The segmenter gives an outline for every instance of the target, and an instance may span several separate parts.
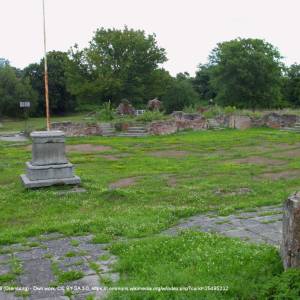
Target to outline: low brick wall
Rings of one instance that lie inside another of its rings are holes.
[[[65,132],[66,136],[83,136],[98,135],[102,135],[102,130],[99,124],[80,123],[66,122],[56,122],[51,124],[52,129],[55,130],[60,130],[64,132]]]

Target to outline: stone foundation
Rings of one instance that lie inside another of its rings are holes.
[[[67,122],[56,122],[51,124],[52,128],[52,130],[57,130],[62,131],[64,132],[66,136],[85,136],[98,135],[102,135],[103,131],[100,125],[100,124],[81,123]]]
[[[282,128],[293,127],[296,123],[300,122],[300,117],[296,115],[290,115],[286,114],[282,115],[275,113],[268,113],[261,117],[251,117],[244,115],[221,115],[213,118],[220,127],[229,128],[233,128],[242,130],[254,127],[259,127]],[[155,121],[147,125],[147,130],[149,134],[160,135],[172,134],[185,129],[200,130],[207,129],[208,126],[207,121],[200,113],[185,113],[181,111],[178,111],[171,114],[171,118],[169,120]],[[105,128],[99,123],[87,123],[59,122],[55,123],[52,123],[53,130],[59,130],[65,132],[65,136],[88,136],[93,135],[100,136],[105,135]],[[122,131],[127,131],[129,124],[120,122],[112,127],[117,126]]]

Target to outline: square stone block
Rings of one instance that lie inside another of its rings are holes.
[[[39,132],[32,132],[31,135],[33,141],[32,150],[32,161],[26,163],[27,170],[27,174],[21,175],[21,179],[25,187],[30,188],[58,185],[69,184],[75,185],[80,183],[80,177],[73,175],[73,165],[67,161],[65,153],[65,134],[61,131],[43,131]]]
[[[77,176],[75,176],[71,178],[51,179],[43,180],[35,180],[33,181],[28,178],[27,175],[23,174],[21,176],[22,184],[27,188],[35,188],[51,186],[56,185],[75,185],[80,184],[81,181],[79,177]]]
[[[67,178],[71,178],[74,176],[73,173],[73,166],[71,163],[55,165],[51,165],[35,166],[33,165],[29,162],[26,163],[27,169],[27,177],[31,180],[37,180],[56,179]]]
[[[32,132],[31,137],[33,141],[32,148],[32,162],[31,160],[32,165],[40,166],[47,165],[60,164],[64,164],[68,163],[65,153],[65,134],[61,131],[43,131],[39,132]]]

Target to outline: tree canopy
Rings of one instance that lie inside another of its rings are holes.
[[[281,89],[282,69],[281,56],[279,52],[275,47],[261,39],[243,39],[239,38],[231,41],[220,43],[214,48],[209,57],[209,63],[212,67],[212,75],[211,82],[217,94],[216,98],[217,102],[223,105],[232,105],[241,108],[268,108],[280,106],[281,96]]]
[[[298,64],[292,64],[286,71],[286,75],[284,79],[284,92],[285,100],[287,100],[293,106],[299,107],[300,105],[300,65]]]
[[[67,89],[66,69],[68,64],[70,63],[67,53],[58,51],[50,51],[47,56],[48,67],[50,108],[51,112],[57,114],[62,114],[74,111],[75,107],[75,98]],[[45,103],[44,72],[44,58],[39,63],[31,64],[24,69],[24,77],[28,78],[33,88],[38,94],[38,106],[36,111],[38,115],[44,114],[45,108]]]
[[[34,110],[36,105],[37,99],[37,95],[33,90],[28,80],[19,77],[19,71],[14,68],[10,66],[9,62],[5,60],[1,60],[1,62],[5,62],[0,64],[0,116],[12,116],[16,117],[18,116],[22,116],[23,113],[19,107],[19,101],[31,101],[31,109]]]
[[[129,29],[126,26],[123,30],[115,29],[107,29],[101,28],[97,30],[88,47],[80,50],[76,44],[69,53],[72,60],[68,74],[70,91],[79,98],[81,103],[89,102],[94,103],[101,103],[110,99],[115,104],[123,98],[128,98],[134,103],[138,103],[162,93],[158,84],[167,77],[164,71],[159,69],[159,65],[167,60],[165,50],[158,46],[154,35],[146,35],[144,31]]]

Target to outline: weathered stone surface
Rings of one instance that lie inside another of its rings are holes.
[[[126,99],[122,99],[120,104],[119,105],[116,110],[117,114],[122,115],[135,115],[135,109],[130,102]]]
[[[45,187],[55,185],[75,185],[80,184],[81,181],[79,177],[77,176],[75,176],[71,178],[53,179],[39,180],[31,181],[27,176],[27,175],[22,174],[21,177],[21,179],[23,183],[26,188],[34,188]]]
[[[84,277],[76,281],[64,282],[60,286],[73,290],[74,295],[71,299],[86,299],[87,296],[94,295],[96,299],[102,299],[107,293],[103,290],[104,285],[101,281],[102,276],[117,281],[119,277],[117,273],[112,273],[112,264],[116,262],[116,257],[111,255],[108,250],[104,250],[107,244],[91,244],[92,235],[85,236],[63,237],[59,234],[52,233],[28,239],[28,242],[35,241],[39,241],[39,246],[32,248],[21,248],[22,244],[17,244],[8,246],[0,246],[2,252],[8,249],[13,253],[11,255],[5,254],[0,256],[0,274],[6,274],[10,271],[9,259],[13,256],[17,258],[22,267],[22,271],[13,284],[21,289],[27,287],[31,295],[25,299],[34,300],[41,300],[54,299],[61,300],[66,299],[64,288],[53,288],[52,284],[57,283],[58,275],[63,272],[72,271],[83,271]],[[17,293],[0,291],[0,299],[14,300],[23,298],[16,297]],[[92,262],[99,265],[100,271],[99,275],[90,267]],[[99,257],[105,255],[110,258],[100,263]]]
[[[89,123],[85,123],[65,122],[57,122],[51,124],[53,130],[59,130],[64,132],[66,136],[77,136],[102,135],[103,131],[103,129],[100,124],[93,123],[93,124]]]
[[[282,224],[281,218],[282,214],[282,209],[277,206],[266,207],[258,208],[256,212],[249,212],[231,215],[225,217],[221,216],[198,215],[187,219],[175,226],[163,232],[162,234],[175,235],[182,230],[191,229],[198,231],[217,233],[231,237],[237,237],[247,241],[259,243],[267,243],[275,246],[279,246],[282,236],[281,228]]]
[[[7,262],[11,259],[11,255],[7,254],[2,254],[4,255],[0,255],[0,263]]]
[[[292,268],[300,268],[300,192],[297,192],[288,198],[284,205],[283,222],[283,236],[281,248],[281,253],[283,264],[285,269]]]
[[[66,178],[70,178],[74,177],[73,172],[73,165],[69,163],[61,164],[45,165],[37,166],[33,165],[29,162],[26,163],[27,169],[27,177],[32,181],[37,180],[58,179]]]
[[[11,269],[9,264],[0,264],[0,276],[3,275],[4,275],[10,272]]]
[[[49,186],[57,184],[79,184],[81,179],[73,174],[73,165],[67,161],[65,154],[65,136],[63,132],[59,131],[42,131],[40,132],[33,132],[31,135],[33,141],[32,152],[32,161],[26,163],[27,169],[27,174],[20,176],[25,187],[30,188]]]
[[[31,137],[33,142],[32,147],[32,159],[31,164],[34,166],[40,166],[56,164],[67,164],[67,159],[65,155],[65,137],[63,131],[42,131],[40,132],[32,132]]]
[[[166,121],[160,121],[152,122],[149,127],[149,133],[153,135],[165,135],[175,133],[178,131],[177,125],[175,120],[168,120]]]
[[[201,130],[206,129],[207,125],[207,124],[206,120],[199,115],[197,114],[185,114],[186,118],[185,117],[179,118],[181,117],[176,117],[175,119],[162,121],[156,121],[151,123],[148,127],[148,132],[153,135],[165,135],[175,133],[186,129]]]
[[[251,128],[252,126],[252,122],[250,117],[246,116],[233,115],[229,117],[229,127],[231,128],[242,129],[240,130]]]

